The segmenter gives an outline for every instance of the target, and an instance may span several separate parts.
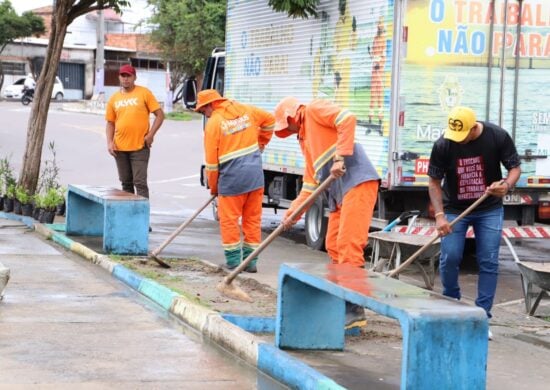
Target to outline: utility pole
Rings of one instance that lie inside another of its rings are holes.
[[[99,100],[104,100],[104,47],[105,43],[104,20],[104,15],[103,10],[98,10],[98,16],[96,29],[97,33],[96,57],[95,62],[95,78],[94,93],[94,97]]]
[[[166,66],[166,76],[165,80],[166,94],[164,105],[164,112],[169,113],[173,111],[173,102],[172,104],[173,94],[171,88],[171,82],[170,63],[171,62],[167,61]]]

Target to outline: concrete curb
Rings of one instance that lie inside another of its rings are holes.
[[[34,230],[45,238],[53,241],[93,263],[98,265],[115,277],[161,306],[165,310],[169,312],[219,345],[238,356],[261,371],[278,381],[292,388],[301,389],[330,389],[339,390],[343,388],[331,379],[327,377],[276,347],[263,341],[236,324],[247,324],[246,329],[260,329],[267,330],[266,319],[258,317],[259,324],[253,324],[257,319],[239,319],[238,316],[228,315],[226,320],[222,314],[203,307],[188,300],[184,297],[150,279],[144,277],[111,260],[108,256],[99,254],[92,250],[43,224],[38,223],[31,218],[4,212],[0,212],[0,218],[15,220],[23,223]]]

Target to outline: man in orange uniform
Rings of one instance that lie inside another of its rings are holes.
[[[354,142],[356,119],[352,113],[326,100],[314,100],[306,106],[293,97],[286,97],[279,102],[275,109],[275,134],[280,137],[286,137],[296,133],[306,162],[301,191],[285,215],[283,225],[288,228],[298,221],[289,219],[290,214],[331,174],[338,178],[329,188],[327,192],[330,212],[326,240],[327,251],[334,264],[345,264],[364,268],[364,256],[363,251],[368,239],[368,234],[379,186],[379,177],[374,167],[366,155],[362,147]],[[364,316],[362,308],[352,305],[347,305],[348,318],[346,322],[350,324],[349,317],[360,317]]]
[[[135,85],[136,71],[132,65],[123,65],[119,71],[120,90],[111,96],[107,104],[105,117],[107,122],[106,131],[108,151],[115,159],[123,191],[132,193],[136,192],[139,195],[149,199],[149,191],[147,181],[147,173],[150,151],[156,133],[164,121],[164,114],[158,102],[150,90],[144,87]],[[155,115],[154,123],[150,126],[150,113]]]
[[[196,110],[209,118],[206,125],[204,142],[207,178],[211,193],[218,196],[218,211],[222,241],[227,269],[234,269],[259,246],[261,239],[261,221],[264,186],[261,153],[272,137],[274,124],[274,118],[270,113],[255,107],[243,104],[223,98],[216,90],[210,89],[199,92]],[[257,257],[244,270],[252,273],[257,272]],[[242,218],[242,233],[245,239],[241,245],[241,231],[238,218]]]

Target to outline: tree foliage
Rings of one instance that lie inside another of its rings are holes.
[[[151,37],[161,49],[164,60],[170,63],[173,78],[172,83],[174,88],[184,76],[200,76],[204,70],[205,62],[214,47],[224,46],[225,34],[226,0],[148,0],[154,8],[153,15],[148,21],[156,27]]]
[[[274,10],[278,12],[286,12],[290,17],[295,18],[302,18],[306,19],[310,17],[316,17],[317,13],[316,8],[319,3],[319,0],[269,0],[269,6]]]
[[[16,13],[9,0],[5,0],[0,3],[0,54],[4,50],[7,45],[17,39],[42,34],[45,30],[43,19],[29,12],[25,12],[20,16]],[[4,80],[4,76],[2,64],[0,61],[0,88],[1,90]]]
[[[30,194],[34,194],[37,186],[39,176],[42,152],[48,113],[53,87],[68,26],[78,17],[97,10],[110,8],[121,14],[121,7],[131,6],[129,0],[56,0],[53,9],[49,40],[44,65],[37,82],[33,104],[27,128],[26,146],[19,178],[19,185],[25,188]]]
[[[43,19],[31,12],[25,12],[20,16],[16,13],[9,0],[5,0],[0,3],[0,53],[2,52],[6,45],[14,41],[15,39],[27,37],[34,35],[38,36],[44,32],[45,30]]]

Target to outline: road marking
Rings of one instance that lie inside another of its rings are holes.
[[[194,174],[196,175],[193,175],[181,177],[169,179],[154,181],[150,181],[151,184],[159,184],[175,182],[184,180],[193,179],[199,177],[199,174]]]
[[[62,126],[69,128],[75,128],[73,129],[88,131],[93,133],[102,135],[105,139],[105,128],[101,126],[86,126],[63,123]]]

